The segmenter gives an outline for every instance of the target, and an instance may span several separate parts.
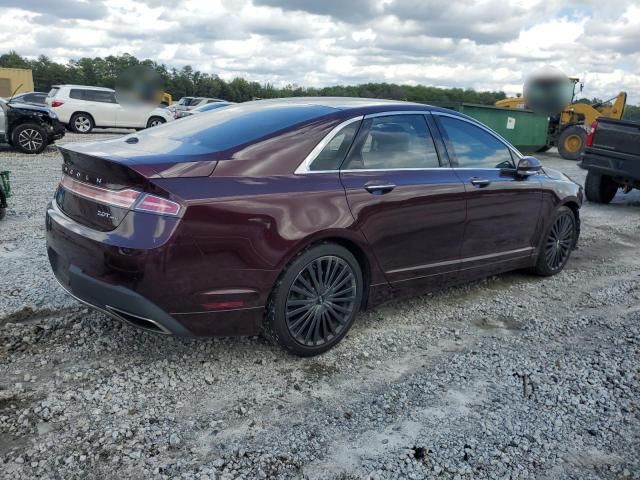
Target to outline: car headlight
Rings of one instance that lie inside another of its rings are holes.
[[[48,112],[51,119],[57,120],[58,118],[57,114],[52,110],[50,109],[49,108]]]

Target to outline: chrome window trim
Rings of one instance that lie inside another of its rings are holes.
[[[431,114],[434,115],[448,117],[462,121],[466,122],[480,128],[491,135],[502,143],[520,159],[524,157],[516,148],[500,135],[478,122],[458,115],[450,114],[446,112],[432,111]],[[495,169],[487,168],[491,170],[497,170]]]
[[[364,115],[360,115],[342,122],[332,129],[314,148],[304,159],[294,172],[295,175],[305,174],[328,173],[335,173],[339,171],[339,169],[333,170],[321,170],[311,171],[309,167],[326,145],[331,142],[336,135],[345,127],[357,121],[361,121],[364,119]]]
[[[370,114],[366,114],[364,117],[365,119],[385,116],[406,115],[426,115],[430,112],[427,110],[404,110],[400,111],[391,111],[374,113]]]
[[[339,172],[350,173],[408,171],[440,171],[448,169],[457,170],[483,170],[490,171],[503,170],[505,169],[482,167],[483,168],[443,166],[439,167],[411,168],[379,169],[353,169],[319,170],[313,171],[308,168],[327,144],[345,127],[357,121],[362,121],[366,119],[385,116],[406,115],[435,115],[448,117],[466,122],[479,128],[488,133],[502,143],[507,149],[515,154],[518,159],[522,159],[523,155],[512,145],[502,137],[480,123],[461,116],[445,112],[425,110],[400,110],[398,111],[388,111],[356,116],[341,123],[332,129],[314,148],[294,171],[294,175],[315,174],[334,174]]]

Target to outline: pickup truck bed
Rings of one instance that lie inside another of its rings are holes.
[[[581,156],[580,167],[588,171],[585,187],[585,193],[588,200],[600,203],[609,203],[620,188],[626,193],[635,188],[640,188],[640,123],[603,118],[595,121],[592,125],[586,141],[586,147]]]

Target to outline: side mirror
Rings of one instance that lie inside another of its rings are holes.
[[[516,175],[523,177],[534,175],[540,172],[542,166],[540,162],[537,158],[530,156],[526,156],[519,160],[516,171]]]

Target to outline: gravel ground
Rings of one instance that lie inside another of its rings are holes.
[[[640,478],[640,194],[619,195],[610,206],[584,205],[581,244],[563,273],[548,280],[515,272],[439,293],[390,303],[360,315],[348,337],[330,353],[309,360],[292,357],[260,338],[182,339],[140,332],[87,309],[65,295],[49,271],[44,242],[43,212],[60,176],[60,156],[53,146],[40,156],[21,155],[1,147],[0,170],[11,169],[15,193],[0,228],[0,477],[15,479],[50,478],[308,478],[313,479],[462,478],[547,479]],[[544,163],[583,181],[585,172],[553,153],[540,156]],[[86,136],[68,134],[63,141],[82,141],[113,136],[103,133]]]

